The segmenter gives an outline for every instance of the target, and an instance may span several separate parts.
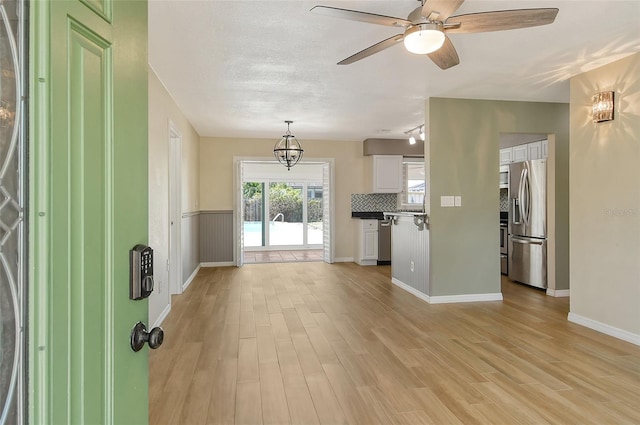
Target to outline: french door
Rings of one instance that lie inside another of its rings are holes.
[[[305,181],[292,182],[273,180],[243,182],[243,215],[244,247],[249,250],[272,249],[296,249],[321,248],[323,244],[323,186],[321,182]]]

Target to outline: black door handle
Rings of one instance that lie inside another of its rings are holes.
[[[164,336],[164,332],[162,328],[158,327],[153,328],[150,332],[148,332],[145,324],[141,322],[137,322],[131,333],[130,343],[132,350],[136,352],[142,349],[146,341],[148,342],[150,349],[157,349],[163,342]]]

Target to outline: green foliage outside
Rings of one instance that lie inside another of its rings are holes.
[[[302,190],[299,188],[293,188],[285,183],[271,183],[269,195],[270,203],[270,208],[269,221],[273,220],[280,212],[284,217],[284,222],[302,222],[303,204]],[[243,192],[245,208],[245,220],[250,221],[260,221],[262,209],[262,183],[243,183]],[[310,199],[308,202],[308,223],[322,222],[322,199]],[[282,220],[282,216],[278,216],[278,220]]]
[[[245,200],[254,198],[258,196],[261,197],[262,193],[262,183],[248,182],[243,184],[243,196]]]

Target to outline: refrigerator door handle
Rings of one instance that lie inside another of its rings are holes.
[[[543,245],[544,241],[545,240],[525,239],[521,239],[513,237],[511,238],[512,242],[517,243],[523,244],[538,245]]]
[[[522,187],[523,187],[522,191],[521,204],[523,211],[522,217],[524,222],[525,226],[529,226],[530,211],[531,201],[530,191],[529,172],[528,168],[524,168],[524,174],[522,182]]]
[[[524,167],[521,171],[520,179],[518,189],[518,203],[517,201],[519,216],[519,221],[518,225],[520,222],[524,221],[523,208],[523,195],[525,171]]]

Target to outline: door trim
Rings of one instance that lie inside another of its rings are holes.
[[[233,263],[240,268],[243,264],[243,256],[244,250],[242,220],[242,176],[245,162],[278,163],[271,157],[243,157],[233,156],[234,172],[234,241],[235,242]],[[331,263],[335,261],[334,255],[335,249],[335,191],[334,182],[335,158],[309,158],[305,157],[304,163],[315,164],[322,164],[328,168],[329,192],[329,232],[323,240],[324,251],[329,253],[329,258],[325,254],[324,262]]]
[[[169,180],[169,218],[168,222],[169,226],[168,232],[169,232],[168,250],[169,254],[169,290],[171,294],[182,294],[183,290],[182,277],[181,233],[182,217],[181,211],[182,187],[182,172],[181,168],[182,154],[182,136],[180,131],[173,121],[169,120],[168,148],[169,152],[168,158]]]

